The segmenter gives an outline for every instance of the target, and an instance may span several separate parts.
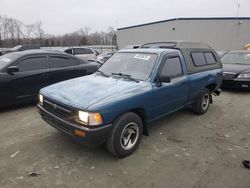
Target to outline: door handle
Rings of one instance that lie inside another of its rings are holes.
[[[43,77],[48,76],[48,73],[44,73],[39,76]]]

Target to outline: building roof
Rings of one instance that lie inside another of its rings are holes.
[[[174,21],[183,20],[250,20],[250,17],[199,17],[193,18],[195,17],[191,17],[189,18],[177,18],[169,19],[153,22],[131,26],[119,28],[116,30],[121,30],[133,28],[144,26],[156,24],[161,23]]]

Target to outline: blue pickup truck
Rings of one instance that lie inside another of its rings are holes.
[[[106,143],[108,149],[115,157],[124,157],[133,153],[139,145],[142,134],[148,135],[147,126],[152,122],[160,118],[188,106],[197,114],[203,114],[207,111],[212,100],[212,94],[219,95],[222,81],[222,65],[215,51],[205,44],[201,43],[185,42],[166,42],[164,43],[151,43],[143,45],[140,49],[121,50],[116,53],[107,61],[102,65],[98,71],[94,74],[65,81],[44,88],[40,90],[38,108],[42,118],[48,123],[59,130],[71,136],[76,140],[90,146],[95,146]]]

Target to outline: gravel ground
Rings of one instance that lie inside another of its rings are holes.
[[[196,188],[200,187],[223,188],[250,188],[250,170],[243,167],[241,163],[242,159],[250,159],[250,93],[226,91],[220,97],[214,97],[214,102],[207,113],[201,116],[194,115],[188,110],[183,110],[173,114],[154,123],[149,128],[150,136],[144,136],[138,150],[132,155],[123,159],[117,159],[112,157],[103,146],[95,149],[87,148],[75,142],[69,137],[59,132],[42,121],[34,106],[28,106],[8,109],[0,112],[0,188],[19,187],[58,187],[62,188],[67,187],[71,188],[80,187],[143,187]]]

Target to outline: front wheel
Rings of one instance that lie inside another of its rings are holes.
[[[110,153],[111,153],[115,156],[120,158],[125,157],[131,154],[136,150],[139,145],[142,136],[143,124],[141,119],[137,114],[130,112],[125,114],[124,114],[116,120],[113,126],[114,126],[111,134],[107,142],[107,147]]]
[[[192,106],[192,111],[197,114],[202,114],[206,113],[209,107],[210,103],[212,97],[210,92],[206,87],[197,99]]]

